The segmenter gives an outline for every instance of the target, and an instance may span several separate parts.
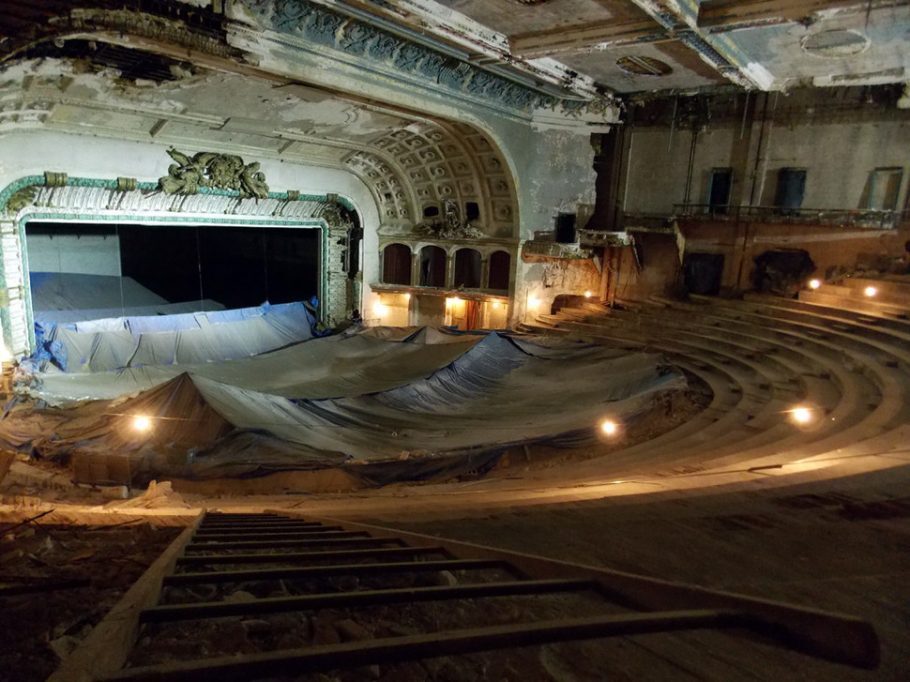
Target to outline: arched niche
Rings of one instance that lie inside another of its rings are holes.
[[[440,247],[431,245],[427,245],[422,248],[420,252],[420,261],[419,282],[420,286],[435,287],[441,288],[445,286],[446,282],[446,252]]]
[[[411,250],[407,245],[396,243],[387,245],[383,250],[382,263],[382,282],[388,284],[407,285],[411,285]]]
[[[492,290],[503,291],[509,291],[511,264],[511,257],[508,252],[499,250],[492,253],[489,259],[489,271],[488,288]]]
[[[481,282],[482,258],[479,251],[469,248],[463,248],[456,251],[455,255],[454,270],[454,278],[453,283],[455,287],[474,288],[481,288]]]

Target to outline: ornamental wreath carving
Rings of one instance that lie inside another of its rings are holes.
[[[177,163],[169,165],[168,175],[159,179],[159,188],[167,194],[191,195],[199,193],[201,188],[215,188],[239,191],[241,197],[266,199],[269,189],[264,175],[258,162],[246,164],[240,156],[207,152],[200,152],[191,157],[172,148],[167,152]]]

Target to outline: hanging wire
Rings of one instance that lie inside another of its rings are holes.
[[[741,121],[740,139],[744,138],[744,134],[746,126],[748,110],[749,110],[750,92],[746,90],[743,112],[742,123]]]
[[[267,248],[268,236],[267,232],[263,231],[262,236],[262,241],[263,269],[265,296],[266,302],[270,302],[269,289],[268,264],[268,252]]]
[[[203,277],[201,259],[201,247],[199,227],[198,224],[195,228],[196,235],[197,257],[197,267],[198,275],[200,312],[202,312],[204,308],[204,304]]]
[[[679,96],[677,95],[674,100],[673,112],[672,116],[670,134],[669,132],[667,152],[669,153],[672,148],[672,144],[676,126],[676,119],[678,110]]]
[[[115,232],[117,239],[118,261],[118,278],[120,297],[121,317],[126,317],[125,312],[125,302],[123,280],[122,250],[120,237],[119,224],[119,219],[115,224]]]

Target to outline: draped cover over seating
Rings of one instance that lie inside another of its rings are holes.
[[[655,392],[683,388],[685,379],[664,365],[660,356],[538,338],[496,334],[462,335],[430,329],[374,329],[306,340],[271,352],[248,355],[255,346],[247,341],[260,332],[241,314],[236,322],[200,328],[205,349],[240,349],[237,359],[206,363],[212,353],[180,353],[180,341],[158,344],[153,333],[142,334],[136,348],[123,352],[129,330],[103,332],[106,340],[84,348],[70,338],[79,331],[62,335],[72,352],[89,359],[77,364],[83,371],[39,373],[32,389],[35,397],[68,409],[15,411],[0,422],[0,437],[9,447],[30,448],[47,457],[102,456],[115,452],[133,459],[132,469],[149,478],[172,476],[195,478],[260,474],[278,470],[343,466],[363,479],[377,483],[442,475],[490,465],[508,446],[592,433],[604,416],[627,420],[648,408]],[[149,431],[135,430],[132,420],[139,415],[151,418]]]

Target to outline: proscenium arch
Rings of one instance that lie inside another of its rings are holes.
[[[29,222],[104,223],[120,222],[140,225],[235,226],[320,230],[318,261],[320,265],[318,293],[321,302],[320,315],[324,320],[333,309],[359,306],[360,302],[334,301],[329,281],[332,276],[345,277],[344,268],[333,269],[335,264],[341,263],[340,252],[344,246],[332,235],[333,227],[323,215],[326,207],[337,202],[349,210],[360,213],[350,198],[339,195],[296,195],[272,192],[266,200],[241,199],[236,191],[211,189],[194,196],[170,196],[158,191],[155,183],[136,183],[135,189],[119,189],[117,180],[66,178],[61,184],[49,185],[47,176],[25,176],[0,191],[0,209],[7,209],[11,199],[30,192],[29,200],[11,216],[0,217],[0,224],[12,224],[13,231],[5,230],[3,241],[3,257],[2,288],[8,291],[12,274],[7,269],[12,262],[19,265],[18,286],[21,290],[21,306],[4,305],[0,316],[4,345],[12,354],[26,354],[35,351],[34,312],[30,289],[28,255],[25,231]],[[150,191],[161,205],[157,209],[129,210],[109,208],[112,195],[117,196],[121,204],[135,204],[148,199]],[[182,205],[190,199],[194,210],[160,210],[171,202]],[[234,213],[226,214],[222,208],[228,202],[234,207]],[[298,211],[281,214],[294,202]],[[79,194],[79,201],[73,202],[74,194]]]
[[[242,39],[242,21],[230,20],[234,29],[214,31],[204,21],[205,12],[180,7],[140,11],[125,9],[114,12],[86,8],[79,14],[61,11],[52,22],[45,21],[37,35],[26,41],[9,40],[5,51],[0,47],[0,61],[7,63],[27,53],[32,47],[68,40],[86,40],[109,44],[182,62],[190,61],[196,67],[214,73],[228,73],[272,83],[274,88],[296,84],[319,89],[342,100],[408,118],[411,123],[378,135],[371,143],[394,144],[389,135],[438,135],[438,144],[448,149],[442,165],[431,162],[416,170],[437,172],[444,165],[443,174],[430,178],[430,184],[408,177],[412,171],[378,144],[350,145],[350,152],[339,167],[353,172],[367,184],[380,205],[381,221],[421,222],[421,200],[431,195],[455,199],[463,213],[467,202],[477,203],[481,208],[480,223],[491,230],[491,236],[520,239],[521,219],[515,183],[516,169],[496,129],[461,103],[438,103],[434,97],[409,97],[405,104],[392,87],[382,96],[366,94],[355,86],[343,91],[344,79],[328,78],[318,70],[300,70],[302,77],[257,58]]]
[[[44,22],[41,33],[22,42],[15,36],[0,49],[4,63],[26,54],[31,46],[73,39],[107,43],[192,65],[206,74],[223,74],[267,84],[274,90],[299,85],[371,110],[410,120],[394,130],[417,129],[429,125],[454,142],[453,149],[470,150],[467,167],[479,179],[474,188],[478,193],[489,190],[490,197],[461,194],[458,209],[464,212],[464,201],[476,201],[481,206],[481,225],[494,216],[507,221],[496,206],[507,205],[512,218],[496,236],[519,244],[522,231],[517,169],[527,164],[522,152],[514,143],[532,122],[529,114],[503,107],[463,100],[440,91],[431,84],[418,84],[408,89],[390,88],[384,79],[364,80],[363,73],[336,55],[307,51],[304,46],[264,41],[249,43],[244,26],[231,20],[214,33],[168,11],[160,16],[148,10],[117,9],[116,13],[97,9],[71,14],[68,7],[59,13],[58,21]],[[398,217],[404,207],[410,224],[421,222],[422,208],[417,200],[416,187],[393,155],[370,144],[374,137],[355,143],[313,136],[299,131],[274,131],[281,151],[256,147],[239,149],[213,139],[196,148],[213,148],[291,164],[322,166],[351,172],[343,162],[324,162],[320,152],[312,160],[307,150],[286,155],[285,148],[345,149],[347,154],[362,150],[387,167],[403,188]],[[378,205],[379,223],[365,222],[364,253],[375,253],[376,229],[383,225],[383,207]],[[365,259],[361,292],[367,293],[377,274]],[[375,204],[381,193],[363,173],[353,173],[371,193]],[[136,109],[168,120],[168,112],[157,110],[153,102]],[[56,103],[49,100],[47,109],[33,112],[39,122],[47,120]],[[156,142],[166,143],[171,139],[157,127],[147,132]],[[67,132],[117,138],[108,131],[66,130]],[[487,181],[492,172],[504,175],[493,191]],[[518,276],[519,258],[512,258],[512,281]],[[331,68],[312,68],[314,59],[323,66],[330,64]],[[453,167],[449,178],[457,178],[458,169]],[[183,6],[177,13],[194,11]],[[94,104],[110,100],[100,96]]]

